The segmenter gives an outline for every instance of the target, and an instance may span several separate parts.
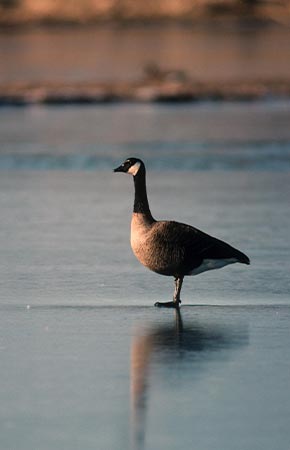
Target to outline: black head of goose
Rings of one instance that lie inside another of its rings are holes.
[[[184,276],[191,275],[196,275],[209,270],[216,269],[235,263],[250,264],[250,260],[245,254],[226,243],[203,232],[189,225],[173,221],[156,221],[151,214],[148,201],[146,187],[146,172],[144,162],[137,158],[129,158],[113,171],[131,174],[134,180],[135,192],[134,206],[131,224],[131,246],[136,258],[145,266],[156,273],[175,277],[175,288],[173,301],[161,303],[157,302],[154,306],[174,307],[179,309],[181,288]]]

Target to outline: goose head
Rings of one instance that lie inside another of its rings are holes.
[[[125,173],[130,174],[134,177],[140,172],[145,170],[145,168],[144,164],[140,159],[132,157],[125,160],[120,166],[115,169],[114,168],[114,172],[121,172]]]

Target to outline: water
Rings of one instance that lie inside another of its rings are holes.
[[[0,307],[0,448],[12,450],[97,448],[147,450],[195,448],[209,450],[223,449],[288,450],[290,409],[289,354],[290,321],[289,282],[290,167],[289,162],[289,102],[246,104],[198,104],[190,106],[122,105],[53,108],[35,107],[22,109],[4,108],[0,109],[0,206],[1,210]],[[183,305],[180,318],[174,312],[154,309],[153,302],[170,300],[173,290],[173,280],[149,272],[134,259],[129,246],[129,228],[133,197],[132,180],[123,174],[113,174],[112,170],[127,156],[140,156],[148,162],[148,193],[153,215],[157,218],[172,218],[189,223],[233,244],[249,255],[252,266],[235,265],[185,280],[182,292]]]
[[[125,105],[66,107],[49,107],[37,106],[23,109],[7,108],[0,110],[0,169],[25,169],[110,170],[122,159],[134,154],[146,160],[149,169],[181,171],[202,170],[285,171],[289,171],[290,157],[290,130],[289,126],[290,112],[290,102],[269,102],[251,103],[205,103],[173,107],[153,105]]]
[[[266,78],[288,78],[290,67],[289,27],[239,27],[237,22],[234,27],[227,24],[221,26],[181,27],[175,25],[164,27],[110,27],[37,29],[13,32],[0,33],[0,82],[31,81],[48,81],[121,80],[135,79],[141,76],[145,64],[156,62],[163,68],[183,69],[191,76],[199,80],[212,80]]]
[[[177,322],[173,311],[162,311],[146,306],[123,306],[121,301],[117,307],[60,306],[50,307],[44,304],[28,311],[20,307],[1,307],[1,447],[17,449],[86,448],[170,449],[194,447],[208,449],[222,448],[287,449],[289,442],[289,306],[218,306],[183,307],[182,312],[183,323]]]

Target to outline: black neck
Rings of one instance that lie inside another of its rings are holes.
[[[146,215],[153,220],[150,210],[147,196],[146,183],[146,176],[145,167],[142,165],[139,170],[137,174],[133,177],[134,179],[135,192],[134,205],[134,210],[133,208],[134,213],[140,213]]]

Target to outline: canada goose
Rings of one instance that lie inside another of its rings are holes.
[[[181,291],[184,275],[196,275],[209,270],[217,269],[237,262],[250,265],[250,259],[244,254],[230,245],[199,230],[189,225],[173,221],[156,221],[151,214],[148,201],[146,187],[146,172],[144,163],[139,158],[129,158],[113,171],[122,172],[133,175],[135,190],[134,206],[131,224],[131,247],[136,257],[144,266],[157,273],[175,277],[175,288],[172,302],[157,302],[154,306],[163,307],[172,307],[179,308]]]

